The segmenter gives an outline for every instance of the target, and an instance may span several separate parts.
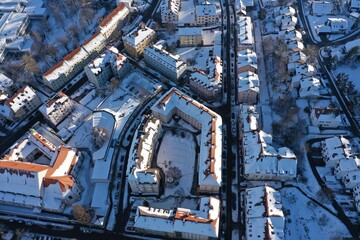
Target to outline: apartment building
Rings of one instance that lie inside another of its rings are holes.
[[[350,141],[342,136],[334,136],[336,137],[328,138],[326,139],[321,142],[321,151],[323,159],[327,166],[332,167],[330,168],[335,168],[341,159],[345,159],[349,158],[352,153]]]
[[[161,176],[161,169],[152,167],[151,160],[153,156],[155,146],[162,131],[161,126],[161,121],[151,116],[144,116],[140,125],[136,132],[135,136],[133,139],[131,147],[132,151],[129,156],[129,162],[131,166],[129,167],[128,180],[131,190],[132,194],[139,195],[158,195],[160,190]]]
[[[124,21],[129,14],[129,10],[124,3],[120,3],[110,14],[105,17],[99,25],[99,29],[101,33],[106,37],[104,38],[109,38],[112,34],[114,31],[118,30],[124,25]]]
[[[218,98],[222,95],[222,73],[223,69],[222,66],[222,62],[219,56],[214,56],[216,57],[211,57],[207,60],[206,65],[207,69],[204,71],[199,69],[190,75],[189,82],[190,87],[199,93],[203,98],[210,100],[214,100]]]
[[[193,27],[195,28],[180,28],[178,29],[178,33],[180,44],[181,47],[192,46],[199,46],[203,45],[203,34],[202,36],[203,31],[201,28],[197,28]]]
[[[253,25],[250,17],[246,16],[240,16],[239,18],[238,16],[237,27],[238,31],[237,48],[238,51],[245,49],[253,49],[254,43],[255,43],[253,33]]]
[[[247,72],[243,72],[239,74],[238,75],[238,95],[237,93],[238,99],[238,103],[241,103],[256,104],[258,100],[259,88],[259,86],[260,82],[257,74],[249,71]]]
[[[163,0],[161,4],[161,16],[162,22],[163,24],[170,23],[179,19],[179,12],[181,0]]]
[[[163,49],[163,46],[156,44],[149,46],[145,49],[144,53],[144,57],[145,63],[165,76],[171,80],[175,81],[180,79],[187,68],[186,63],[181,59],[179,55],[174,55],[170,53]]]
[[[199,25],[212,25],[218,23],[219,19],[219,17],[216,10],[216,5],[212,4],[201,4],[195,6],[195,14],[196,24]]]
[[[114,76],[120,79],[124,77],[131,69],[131,65],[127,57],[123,55],[114,47],[110,47],[106,52],[100,55],[87,65],[84,69],[89,81],[95,84],[96,88],[102,87],[110,78]]]
[[[340,112],[340,110],[336,108],[324,107],[326,108],[319,107],[315,107],[311,109],[310,118],[312,125],[317,127],[326,128],[337,128],[340,124],[342,122]]]
[[[41,106],[39,110],[48,121],[55,126],[56,126],[67,116],[74,110],[75,106],[73,100],[68,97],[68,96],[61,92],[60,92],[48,102]]]
[[[142,54],[146,47],[153,43],[156,37],[156,32],[150,28],[146,27],[140,27],[136,29],[135,29],[126,35],[122,37],[124,44],[125,49],[127,53],[128,54],[132,57],[134,58],[138,58]]]
[[[80,199],[83,188],[76,177],[78,173],[83,159],[80,152],[74,148],[62,146],[57,147],[34,129],[31,129],[27,137],[19,141],[0,161],[0,183],[0,199],[0,203],[8,205],[12,205],[34,209],[40,209],[48,211],[62,213],[65,207]]]
[[[280,193],[272,188],[267,186],[262,186],[260,187],[250,188],[245,190],[245,233],[246,239],[250,240],[261,239],[272,239],[285,240],[285,219],[284,214],[282,210],[282,198]]]
[[[218,239],[219,234],[220,216],[220,200],[213,197],[205,197],[200,199],[199,206],[197,209],[191,209],[179,207],[174,210],[170,209],[163,209],[141,206],[137,206],[134,227],[136,232],[147,235],[152,235],[170,238],[212,240]]]
[[[256,53],[252,50],[248,49],[244,49],[238,52],[237,65],[237,72],[240,73],[246,72],[251,71],[249,72],[257,73],[257,57]]]
[[[10,108],[13,113],[15,118],[18,119],[26,116],[31,113],[38,108],[39,108],[42,103],[40,99],[36,94],[35,90],[33,89],[29,86],[25,86],[20,89],[14,95],[7,99],[6,98],[5,104]]]

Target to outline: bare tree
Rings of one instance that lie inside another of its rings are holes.
[[[52,45],[47,45],[45,49],[46,49],[46,50],[49,54],[49,55],[54,61],[58,61],[57,55],[59,51],[59,50],[56,46]]]
[[[66,37],[61,37],[57,39],[57,41],[60,46],[60,47],[65,48],[67,52],[71,51],[69,49],[69,45],[68,45],[70,40]]]
[[[80,9],[79,15],[79,19],[81,22],[85,22],[89,25],[91,24],[91,20],[94,19],[94,10],[92,8],[88,7],[84,7]]]
[[[119,86],[120,82],[118,78],[114,77],[110,80],[109,91],[111,92],[115,91]]]
[[[69,35],[75,37],[73,38],[77,41],[75,42],[79,42],[80,38],[80,30],[78,26],[79,25],[74,24],[70,26],[68,30],[69,31]]]
[[[51,9],[54,15],[54,17],[63,29],[65,32],[65,25],[64,20],[62,16],[61,12],[57,4],[53,2],[49,4],[49,6]]]
[[[22,58],[24,63],[24,67],[25,71],[27,71],[32,75],[39,74],[41,71],[38,65],[34,59],[33,57],[32,57],[28,54],[24,54]]]
[[[92,212],[88,210],[84,207],[78,204],[73,204],[72,207],[72,212],[73,216],[78,222],[83,224],[87,224],[91,223],[92,217]]]
[[[109,137],[109,133],[107,129],[97,126],[92,129],[92,141],[96,149],[100,149],[102,147],[106,140],[108,140],[110,136]]]

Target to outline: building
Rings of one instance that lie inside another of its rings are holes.
[[[341,18],[328,18],[325,24],[326,25],[318,25],[316,29],[317,34],[324,34],[341,33],[345,33],[348,29],[348,24],[347,19]]]
[[[296,10],[293,7],[289,6],[281,6],[279,7],[275,7],[273,11],[273,15],[275,18],[279,16],[294,16],[296,14]]]
[[[9,78],[5,75],[2,73],[0,73],[0,101],[3,100],[4,100],[8,97],[13,95],[17,89],[15,85],[13,80]]]
[[[196,24],[199,25],[210,25],[217,24],[219,20],[219,17],[216,10],[216,5],[212,4],[201,4],[195,6],[195,12]]]
[[[124,25],[124,22],[126,18],[129,14],[129,10],[128,9],[124,3],[120,3],[110,14],[105,17],[99,25],[99,29],[101,33],[106,37],[104,38],[109,38],[112,34],[114,32]]]
[[[29,17],[26,13],[10,12],[6,12],[1,16],[0,21],[0,62],[3,61],[7,53],[11,52],[18,53],[26,52],[30,51],[31,47],[34,41],[26,36],[25,37],[25,32],[29,24]]]
[[[174,115],[175,114],[188,123],[197,129],[201,130],[201,134],[199,143],[197,184],[198,184],[198,192],[203,193],[218,194],[222,181],[221,175],[222,155],[222,120],[220,116],[205,106],[187,96],[175,88],[172,88],[152,106],[151,110],[153,116],[165,123],[169,122]]]
[[[285,226],[285,219],[284,214],[282,210],[282,201],[281,194],[277,191],[270,187],[266,186],[262,186],[260,187],[251,188],[245,190],[245,226],[246,230],[245,233],[246,239],[250,240],[261,239],[285,239],[285,234],[284,230]]]
[[[179,19],[180,0],[163,0],[161,4],[161,16],[162,22],[163,24],[170,23]]]
[[[302,34],[298,31],[294,29],[289,29],[291,30],[284,30],[279,32],[278,34],[279,38],[284,40],[285,41],[289,40],[294,41],[302,41]]]
[[[102,87],[110,78],[114,76],[120,79],[124,77],[131,69],[131,65],[127,57],[123,55],[114,47],[110,47],[106,52],[100,55],[87,65],[84,69],[89,81],[95,84],[96,88]]]
[[[153,43],[156,37],[156,34],[154,30],[145,26],[144,28],[140,27],[135,29],[126,35],[122,37],[124,44],[125,49],[128,54],[132,57],[134,58],[138,58],[142,53],[146,47]]]
[[[239,117],[239,135],[241,140],[243,138],[245,133],[252,132],[260,130],[259,125],[257,119],[259,118],[259,114],[256,109],[256,105],[248,105],[242,104],[241,106],[240,104]]]
[[[324,108],[319,108],[315,107],[311,109],[310,118],[312,125],[317,127],[326,128],[337,128],[342,122],[340,112],[340,110],[336,108],[332,108],[328,107]]]
[[[60,92],[48,102],[41,106],[39,110],[48,121],[55,126],[56,126],[67,116],[74,110],[75,106],[73,101],[68,96],[61,92]]]
[[[237,27],[238,37],[237,50],[239,51],[245,49],[253,49],[254,41],[253,31],[253,27],[252,22],[250,17],[246,16],[240,16],[239,18],[238,16]]]
[[[360,185],[360,171],[354,171],[345,175],[345,177],[343,177],[342,181],[346,189],[352,189],[359,185]]]
[[[207,59],[206,65],[207,69],[204,71],[200,70],[196,70],[195,72],[190,75],[189,82],[190,87],[199,93],[203,97],[208,100],[214,100],[218,98],[222,95],[222,73],[223,69],[222,66],[222,62],[219,56],[214,56],[216,57],[211,57]]]
[[[360,8],[360,0],[351,0],[350,3],[350,11],[358,11]]]
[[[220,214],[220,201],[213,197],[205,197],[200,199],[199,208],[195,210],[193,209],[183,208],[179,207],[174,210],[160,209],[151,207],[139,206],[137,208],[133,226],[136,232],[147,235],[153,235],[170,238],[215,240],[218,239],[219,234]]]
[[[237,93],[238,99],[238,103],[241,103],[256,104],[258,100],[260,82],[257,74],[249,71],[238,74],[238,95]]]
[[[326,1],[313,1],[311,4],[311,14],[314,15],[319,16],[326,15],[330,15],[334,14],[334,7],[333,3]]]
[[[0,183],[0,200],[1,204],[14,205],[29,208],[39,211],[44,210],[54,212],[63,212],[64,208],[74,202],[80,199],[83,189],[76,177],[79,171],[82,161],[82,154],[75,148],[67,147],[63,146],[57,147],[41,135],[36,130],[31,129],[29,135],[17,143],[4,158],[0,160]]]
[[[246,72],[251,71],[249,72],[257,73],[257,57],[256,53],[252,50],[248,49],[245,49],[238,52],[237,61],[237,72],[240,73]]]
[[[291,52],[288,57],[288,61],[289,63],[293,63],[297,62],[301,64],[305,64],[307,59],[307,57],[303,52],[299,51],[300,52]]]
[[[40,99],[36,94],[36,93],[32,88],[28,86],[25,86],[20,89],[11,97],[7,99],[6,100],[5,104],[11,109],[14,114],[14,117],[17,119],[22,118],[27,116],[31,113],[38,108],[39,108],[42,103]]]
[[[297,23],[297,18],[295,16],[291,15],[280,15],[275,18],[275,25],[278,27],[280,27],[280,30],[284,31],[285,30],[291,30],[295,29],[295,27]]]
[[[358,212],[360,213],[360,185],[358,185],[354,187],[353,190],[353,196],[355,204],[355,206]]]
[[[242,143],[243,146],[242,153],[244,157],[244,178],[251,180],[287,180],[296,178],[297,166],[297,160],[295,154],[290,149],[283,147],[276,150],[272,145],[272,136],[260,130],[243,134]]]
[[[105,17],[99,25],[100,30],[95,33],[80,46],[67,55],[60,61],[55,65],[48,70],[43,74],[43,80],[46,85],[53,90],[57,90],[67,83],[94,58],[103,50],[106,45],[107,41],[111,34],[121,26],[122,26],[125,19],[128,16],[129,12],[124,3],[120,3],[109,15]]]
[[[163,49],[163,46],[156,44],[149,46],[145,49],[144,54],[144,59],[146,64],[158,71],[166,77],[174,81],[178,80],[181,78],[187,67],[185,62],[181,59],[179,55],[174,55],[170,53]]]
[[[321,87],[321,84],[319,79],[314,77],[305,77],[300,80],[299,97],[302,98],[316,98],[320,96],[320,92],[319,91]]]
[[[304,46],[302,42],[300,41],[295,41],[290,40],[286,41],[286,44],[291,54],[291,52],[302,52],[304,50]]]
[[[336,137],[328,138],[321,142],[321,150],[323,159],[327,166],[334,168],[339,163],[340,159],[348,159],[352,153],[351,148],[350,141],[342,136],[338,137],[339,136],[334,136]]]
[[[341,180],[346,175],[349,173],[357,171],[359,171],[360,167],[360,159],[355,156],[350,156],[349,158],[345,159],[340,159],[334,169],[334,174],[336,177],[336,178]]]
[[[161,168],[153,168],[151,160],[153,156],[153,151],[160,135],[161,135],[161,121],[151,116],[144,116],[140,125],[136,132],[135,136],[133,139],[131,147],[132,150],[129,156],[129,163],[134,163],[129,167],[130,171],[128,175],[128,180],[131,190],[132,194],[139,195],[158,195],[160,191],[161,174]]]
[[[201,28],[197,28],[193,27],[195,28],[180,28],[178,29],[178,33],[180,44],[181,47],[190,46],[199,46],[203,45],[203,31]]]

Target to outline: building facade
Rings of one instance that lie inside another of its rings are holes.
[[[59,124],[61,121],[73,111],[75,107],[73,100],[68,97],[68,96],[61,92],[60,92],[48,102],[41,106],[39,110],[48,121],[55,126]]]
[[[145,63],[162,74],[167,77],[171,80],[176,81],[181,78],[183,74],[187,68],[186,63],[181,59],[179,55],[175,55],[171,54],[163,49],[162,45],[151,45],[146,48],[144,52],[144,57]]]
[[[156,32],[150,28],[146,27],[141,27],[132,31],[125,36],[122,37],[124,44],[125,49],[128,54],[133,58],[137,58],[142,54],[146,47],[153,43],[156,37]]]

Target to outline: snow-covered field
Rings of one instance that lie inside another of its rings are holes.
[[[165,196],[189,196],[191,191],[193,181],[195,165],[195,147],[196,145],[193,138],[192,134],[186,132],[182,132],[183,138],[178,131],[173,132],[169,131],[164,133],[163,139],[160,146],[157,158],[157,165],[164,171],[165,177],[167,174],[167,172],[170,167],[178,167],[181,171],[181,177],[177,186],[171,186],[173,187],[166,186],[166,178],[165,181]]]
[[[285,210],[284,212],[287,213],[285,227],[285,239],[340,239],[340,237],[351,237],[351,236],[344,224],[340,220],[323,209],[304,196],[302,193],[295,188],[285,188],[281,190],[283,206]]]

